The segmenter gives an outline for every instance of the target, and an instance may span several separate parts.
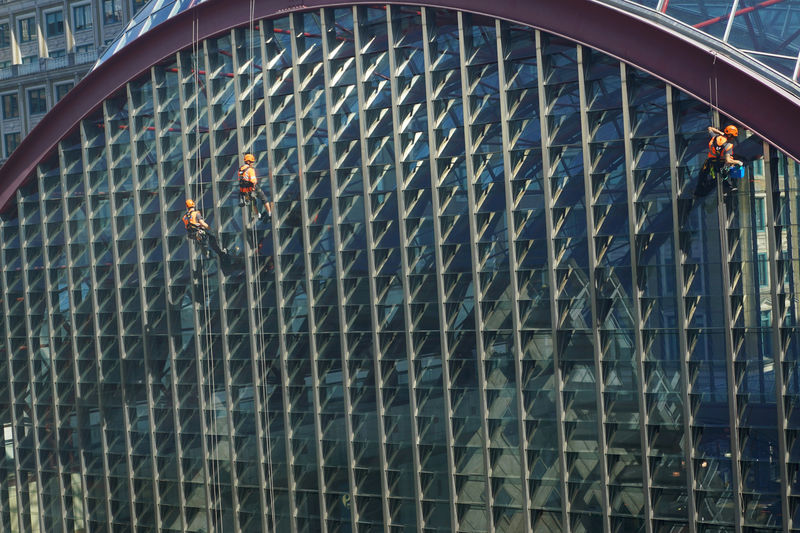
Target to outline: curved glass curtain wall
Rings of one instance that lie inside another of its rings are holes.
[[[800,4],[794,0],[626,0],[652,9],[665,14],[726,42],[796,82],[800,73]],[[621,6],[622,2],[609,2],[616,6]]]
[[[126,46],[134,40],[154,27],[182,12],[193,7],[207,0],[152,0],[144,6],[128,24],[124,30],[109,44],[92,69],[96,68],[120,49]]]
[[[635,3],[671,17],[721,40],[733,46],[793,81],[797,82],[800,75],[800,34],[797,30],[800,25],[800,5],[793,0],[598,0],[625,9],[625,2]],[[93,68],[103,63],[106,59],[153,27],[186,10],[207,0],[153,0],[144,7],[105,51]]]
[[[645,531],[678,531],[697,520],[697,531],[780,530],[797,512],[797,402],[798,165],[773,149],[750,169],[729,206],[712,195],[697,203],[690,198],[706,146],[707,107],[630,66],[552,35],[490,19],[428,8],[387,6],[302,13],[264,21],[203,42],[198,57],[185,50],[130,83],[63,140],[0,220],[3,339],[0,373],[0,420],[6,445],[0,459],[0,523],[6,531],[160,530],[241,531],[391,531]],[[237,203],[236,170],[244,151],[254,152],[261,182],[275,202],[272,224],[250,227]],[[236,258],[222,267],[191,249],[180,221],[185,196],[193,195]]]

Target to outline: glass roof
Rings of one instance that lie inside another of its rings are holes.
[[[624,9],[624,4],[636,4],[695,28],[736,48],[785,77],[797,83],[800,66],[800,0],[598,0]],[[98,60],[94,68],[125,46],[154,27],[179,13],[207,0],[151,0],[130,22],[121,34],[111,43]]]
[[[625,0],[626,3],[635,3],[672,18],[706,33],[736,48],[796,83],[798,79],[798,60],[800,56],[800,1],[796,0]],[[620,7],[620,2],[602,1],[608,3]]]
[[[138,12],[125,28],[108,47],[99,58],[93,68],[94,69],[119,50],[154,27],[182,12],[207,0],[151,0]]]

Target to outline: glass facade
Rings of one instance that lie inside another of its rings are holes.
[[[324,9],[263,20],[191,46],[133,79],[65,136],[0,217],[0,328],[0,423],[5,444],[0,459],[0,531],[221,531],[698,532],[794,530],[799,509],[800,382],[795,277],[800,277],[798,164],[769,146],[726,202],[719,191],[698,200],[692,194],[706,153],[707,125],[727,123],[695,99],[615,58],[525,26],[449,10],[393,5]],[[187,241],[181,218],[185,198],[192,196],[231,253],[227,260],[208,259]],[[259,184],[274,204],[271,223],[258,222],[238,206],[238,169],[244,152],[255,153]]]
[[[134,10],[139,10],[126,27],[105,50],[93,68],[95,68],[116,52],[154,27],[182,12],[187,10],[198,4],[205,2],[207,0],[152,0],[145,4],[145,1],[133,0]],[[104,13],[107,18],[109,13],[114,13],[113,7],[116,3],[118,9],[118,0],[105,0],[103,6]]]
[[[800,73],[800,36],[796,31],[800,18],[800,4],[791,0],[630,0],[636,3],[667,15],[732,45],[797,83]]]

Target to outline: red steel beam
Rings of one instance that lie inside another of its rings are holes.
[[[743,8],[735,12],[733,16],[735,17],[740,15],[749,13],[758,9],[770,6],[785,1],[783,0],[766,0],[756,5]],[[727,13],[726,15],[715,17],[693,25],[693,27],[700,29],[727,19],[730,17]]]

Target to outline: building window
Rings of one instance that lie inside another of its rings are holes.
[[[18,38],[21,43],[33,41],[36,37],[36,33],[35,18],[33,16],[22,19],[19,19],[18,22],[19,33]]]
[[[93,49],[93,45],[91,44],[87,44],[85,45],[80,45],[75,47],[75,53],[79,54],[91,52]]]
[[[134,14],[140,10],[147,2],[147,0],[133,0],[132,2],[133,8],[133,12]]]
[[[83,4],[79,5],[73,6],[73,22],[75,32],[92,29],[92,21],[91,4]]]
[[[5,153],[7,158],[15,150],[20,143],[20,135],[19,131],[14,133],[9,133],[4,135]]]
[[[59,11],[50,12],[45,14],[46,32],[47,37],[52,37],[59,36],[64,34],[63,11],[59,10]]]
[[[49,52],[49,56],[51,59],[54,58],[59,58],[63,57],[67,54],[66,53],[64,49],[59,49],[55,50],[50,50]]]
[[[759,253],[757,266],[759,286],[761,287],[765,287],[769,285],[769,276],[768,269],[769,267],[766,253]]]
[[[0,48],[5,48],[10,46],[10,31],[8,23],[0,23]]]
[[[35,55],[25,56],[21,58],[21,64],[32,64],[38,61],[39,57],[38,55],[34,54]]]
[[[29,113],[30,115],[45,113],[47,110],[45,88],[37,88],[35,89],[31,89],[27,91],[28,97]]]
[[[111,24],[121,22],[122,18],[122,11],[121,0],[103,0],[103,10],[104,22],[107,24]]]
[[[758,159],[753,162],[753,172],[754,176],[759,177],[763,177],[764,169],[763,159]]]
[[[754,204],[755,228],[760,232],[765,230],[765,215],[766,217],[765,209],[766,203],[764,197],[756,197]]]
[[[68,83],[60,84],[55,86],[55,97],[56,101],[60,101],[67,93],[73,86],[73,83]]]
[[[0,69],[3,69],[10,68],[12,64],[10,60],[6,60],[4,61],[0,61]]]
[[[3,119],[10,119],[19,117],[18,97],[16,93],[8,93],[1,96],[2,103]]]

